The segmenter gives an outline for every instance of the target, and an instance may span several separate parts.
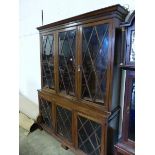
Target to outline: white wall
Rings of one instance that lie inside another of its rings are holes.
[[[116,4],[120,4],[124,6],[129,8],[130,11],[135,9],[134,8],[134,0],[99,0],[101,1],[93,0],[80,0],[76,1],[70,0],[20,0],[20,34],[19,38],[20,44],[20,93],[26,97],[29,100],[35,103],[36,104],[38,104],[37,89],[40,89],[41,85],[40,74],[40,58],[39,39],[39,35],[37,29],[36,31],[36,27],[41,26],[41,10],[44,10],[44,24],[46,24],[63,19],[67,18],[84,13],[90,11],[96,10],[102,8],[112,5]]]

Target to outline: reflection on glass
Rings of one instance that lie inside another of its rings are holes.
[[[131,36],[131,45],[130,58],[130,62],[135,62],[135,31],[132,31]]]
[[[135,141],[135,80],[133,80],[132,89],[131,97],[130,108],[129,121],[129,125],[128,138],[134,141]]]
[[[76,31],[74,30],[70,31],[68,31],[59,33],[59,86],[60,92],[71,95],[75,95],[75,45]]]
[[[83,28],[83,33],[82,52],[82,98],[95,102],[99,104],[103,104],[104,100],[106,85],[106,75],[108,59],[108,48],[109,44],[108,31],[108,24],[103,24],[101,25],[100,25]]]
[[[54,40],[53,35],[45,35],[47,36],[43,36],[42,40],[43,44],[42,57],[42,69],[43,87],[54,88],[54,58],[53,43]]]
[[[101,153],[101,137],[102,133],[101,129],[101,125],[95,122],[83,117],[79,116],[78,117],[78,147],[87,154],[92,155],[100,155]]]

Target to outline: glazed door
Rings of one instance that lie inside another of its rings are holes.
[[[62,94],[72,96],[76,96],[76,75],[75,77],[76,71],[76,52],[77,54],[76,50],[77,40],[76,42],[77,32],[76,28],[72,28],[68,30],[62,30],[58,32],[58,66],[59,88],[59,92]]]
[[[105,99],[108,85],[107,84],[107,77],[109,61],[110,41],[110,26],[109,22],[103,21],[101,22],[94,23],[90,24],[87,24],[82,27],[81,34],[81,41],[82,39],[81,46],[81,62],[80,60],[81,68],[81,82],[80,95],[83,100],[90,101],[95,103],[98,105],[105,105]]]
[[[85,154],[100,155],[105,155],[106,149],[105,143],[106,139],[105,140],[106,130],[107,128],[104,121],[105,121],[104,119],[100,120],[98,120],[94,117],[88,116],[82,113],[78,112],[79,113],[76,113],[76,123],[77,128],[76,141],[76,147],[80,150],[84,152]]]
[[[39,109],[42,121],[42,125],[49,131],[50,131],[54,130],[53,119],[53,109],[54,111],[53,106],[53,102],[49,101],[46,97],[39,94],[39,99],[38,97],[39,101]]]
[[[61,138],[66,140],[67,142],[72,143],[72,138],[73,140],[72,133],[72,111],[71,109],[67,109],[58,105],[56,105],[56,134]]]
[[[42,83],[42,88],[46,88],[53,89],[55,88],[54,69],[54,34],[45,34],[47,35],[42,35],[41,38],[42,45],[41,52],[41,67],[42,81],[41,79]]]

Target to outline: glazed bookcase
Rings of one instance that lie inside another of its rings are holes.
[[[104,155],[109,155],[113,154],[113,147],[118,138],[118,121],[120,108],[119,103],[120,75],[119,65],[120,61],[120,36],[116,40],[117,34],[116,30],[119,26],[120,22],[124,21],[128,11],[118,4],[110,7],[105,8],[60,21],[46,25],[37,28],[40,34],[40,47],[41,81],[41,88],[38,92],[39,104],[39,110],[38,123],[42,128],[61,142],[64,148],[70,148],[75,154]]]

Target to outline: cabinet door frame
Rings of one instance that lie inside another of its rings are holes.
[[[56,61],[55,63],[56,53],[56,43],[55,45],[56,41],[56,36],[54,31],[52,31],[48,32],[40,33],[40,65],[41,79],[41,88],[46,90],[47,89],[51,90],[52,91],[56,92],[56,75],[55,77],[56,70],[55,65]],[[42,59],[43,45],[43,36],[48,36],[49,35],[53,35],[53,40],[54,38],[53,45],[53,50],[54,64],[54,77],[53,75],[54,81],[54,88],[47,88],[43,87],[43,78],[42,63]]]
[[[54,56],[53,61],[54,59],[53,66],[55,62],[55,36],[54,32],[47,32],[49,33],[44,33],[40,34],[40,64],[41,78],[41,88],[44,89],[49,89],[55,91],[55,76],[53,76],[54,80],[53,78],[54,82],[54,88],[49,88],[43,87],[43,76],[42,63],[42,59],[43,47],[44,49],[43,44],[43,37],[45,36],[52,35],[53,37],[53,58]],[[53,72],[55,73],[55,66]]]
[[[38,93],[39,108],[39,114],[41,117],[42,120],[41,104],[40,101],[41,98],[45,100],[46,101],[48,101],[51,105],[51,117],[50,121],[51,119],[52,128],[49,128],[47,125],[43,124],[42,124],[47,131],[47,132],[51,132],[50,133],[55,131],[55,125],[54,121],[55,121],[54,115],[53,111],[54,113],[55,106],[54,108],[55,104],[54,100],[52,100],[47,96],[41,93]]]
[[[70,107],[64,106],[60,104],[59,105],[57,101],[54,108],[55,108],[55,135],[65,142],[66,143],[71,146],[74,146],[74,139],[73,128],[74,124],[73,115],[74,117],[73,109]],[[58,106],[71,112],[72,119],[71,120],[71,124],[72,122],[71,127],[71,141],[70,141],[65,137],[61,136],[57,131],[57,108],[56,110],[57,107]]]
[[[57,93],[62,95],[63,96],[67,96],[71,98],[77,98],[77,64],[78,50],[77,52],[78,46],[78,36],[77,38],[78,34],[78,30],[77,26],[73,26],[75,27],[64,28],[57,30],[56,31],[56,45],[55,43],[56,47],[56,49],[55,53],[56,51],[55,64],[56,62],[55,68],[56,72],[55,72],[56,74],[56,78],[57,76],[56,81],[56,85]],[[71,96],[66,94],[61,93],[59,87],[59,79],[60,81],[59,76],[59,33],[68,31],[72,31],[70,30],[75,30],[76,32],[76,34],[75,45],[76,43],[75,48],[75,81],[74,79],[75,85],[75,96]]]
[[[106,155],[107,148],[106,144],[107,140],[107,120],[105,116],[104,120],[102,116],[99,120],[99,118],[95,118],[93,115],[89,115],[78,111],[75,111],[74,114],[74,120],[75,128],[72,129],[76,130],[74,137],[75,137],[74,140],[75,148],[83,152],[84,153],[83,151],[78,148],[78,116],[80,116],[90,120],[97,123],[101,125],[101,133],[102,131],[101,136],[101,151],[100,155]]]
[[[113,20],[111,19],[96,21],[80,25],[79,28],[79,36],[78,55],[78,64],[81,68],[82,64],[82,34],[83,28],[91,26],[95,26],[103,24],[108,24],[109,26],[108,34],[109,38],[110,42],[109,40],[108,55],[107,71],[106,76],[106,89],[105,93],[106,93],[103,105],[99,105],[95,103],[92,101],[87,101],[81,98],[82,88],[82,71],[81,69],[79,73],[78,88],[78,98],[82,100],[84,103],[88,104],[88,106],[96,107],[102,109],[107,109],[110,107],[107,105],[111,104],[109,100],[110,99],[111,91],[111,86],[112,76],[113,64],[113,60],[114,54],[113,56],[114,47],[113,49],[114,41],[114,35],[113,24]]]

